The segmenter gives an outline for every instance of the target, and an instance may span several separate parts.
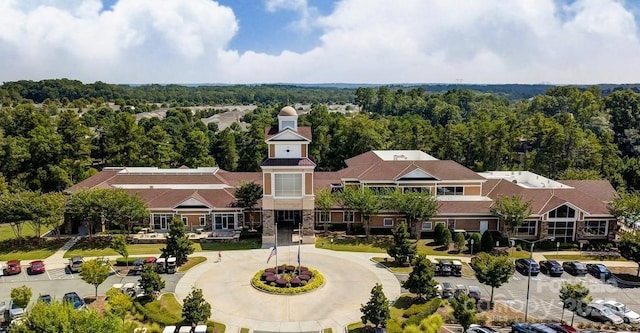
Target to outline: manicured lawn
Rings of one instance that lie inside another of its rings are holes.
[[[604,260],[609,261],[629,261],[621,256],[600,256],[584,254],[582,255],[566,255],[560,254],[558,255],[545,255],[545,258],[549,260],[560,260],[565,261],[569,260],[580,261],[600,261]]]
[[[524,258],[528,258],[530,257],[530,253],[525,251],[509,251],[509,257],[516,259]]]
[[[389,259],[381,257],[373,257],[372,260],[379,263],[383,265],[393,272],[396,273],[409,273],[413,270],[411,266],[401,265],[396,265],[395,261],[393,259]],[[384,260],[387,259],[386,261]]]
[[[109,244],[106,238],[95,238],[93,241],[88,238],[83,238],[68,251],[64,255],[65,258],[69,258],[74,256],[93,257],[118,255],[115,251],[109,248]],[[165,248],[166,244],[130,244],[128,247],[129,255],[131,256],[149,254],[161,254],[160,248]],[[203,251],[199,243],[193,243],[196,252]]]
[[[417,242],[417,250],[418,254],[423,255],[447,256],[451,255],[440,246],[435,244],[432,239],[423,239]],[[459,255],[463,257],[463,254]]]
[[[202,251],[218,251],[239,250],[258,249],[262,247],[261,239],[252,238],[250,239],[242,239],[237,242],[207,242],[199,243]]]
[[[240,333],[248,333],[251,331],[247,328],[241,328],[240,331]]]
[[[390,243],[390,238],[386,237],[373,237],[369,239],[357,237],[341,239],[334,239],[333,243],[329,238],[321,237],[317,237],[315,243],[316,248],[320,248],[338,251],[359,252],[386,253],[386,249]]]
[[[359,333],[361,332],[361,328],[365,325],[360,322],[357,323],[354,323],[347,326],[347,329],[348,333]]]
[[[33,238],[23,240],[22,245],[13,239],[0,241],[0,261],[4,261],[16,259],[21,260],[27,260],[44,259],[50,256],[58,250],[68,240],[64,239],[41,239],[40,244]]]
[[[180,267],[178,271],[180,272],[184,272],[201,263],[207,260],[205,257],[196,256],[194,257],[188,257],[188,259],[186,263],[181,266]]]
[[[323,333],[332,333],[332,328],[327,328],[323,330]]]
[[[15,239],[16,237],[10,225],[8,224],[0,224],[0,241]],[[22,230],[22,236],[25,237],[31,237],[35,234],[33,230],[29,224],[25,223]],[[43,229],[43,233],[46,232]]]

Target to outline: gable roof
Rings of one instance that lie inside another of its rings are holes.
[[[277,136],[281,133],[287,132],[294,133],[301,137],[300,140],[312,141],[312,132],[311,127],[301,126],[297,127],[297,131],[293,131],[292,129],[287,127],[283,131],[279,131],[278,126],[272,126],[265,129],[265,137],[266,141],[270,141],[273,138]],[[292,141],[291,139],[286,141]]]

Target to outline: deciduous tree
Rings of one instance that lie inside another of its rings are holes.
[[[514,272],[515,266],[513,260],[507,256],[493,256],[487,253],[481,253],[471,261],[471,265],[479,282],[487,285],[491,287],[490,307],[493,307],[494,288],[498,288],[509,281]]]
[[[192,289],[188,296],[184,299],[183,304],[182,315],[184,319],[185,323],[191,324],[192,328],[201,322],[206,322],[210,318],[211,314],[211,305],[205,300],[203,296],[202,289],[192,288]]]
[[[95,288],[95,296],[97,300],[97,293],[98,287],[108,278],[111,269],[108,264],[102,260],[94,259],[86,261],[81,264],[80,276],[83,281],[94,286]]]
[[[24,319],[11,327],[11,333],[50,332],[69,333],[78,332],[107,333],[123,333],[127,332],[123,327],[122,323],[117,317],[108,315],[102,315],[93,310],[81,311],[76,310],[66,304],[54,300],[50,305],[43,302],[39,302],[32,307],[29,312],[25,314]]]
[[[383,289],[381,284],[376,284],[371,291],[371,296],[367,304],[362,304],[360,310],[362,314],[361,319],[363,324],[371,323],[376,327],[385,327],[387,322],[390,318],[389,300],[387,298],[384,294]]]
[[[107,305],[106,307],[108,312],[117,317],[122,319],[124,325],[126,315],[131,309],[133,305],[133,301],[131,297],[117,289],[111,288],[106,292],[107,298]]]
[[[514,195],[512,196],[501,196],[496,199],[490,209],[492,213],[500,219],[508,228],[505,228],[508,236],[512,229],[522,224],[531,214],[531,202],[524,202],[521,196]]]
[[[26,308],[30,301],[32,296],[32,289],[25,285],[11,289],[10,296],[14,304],[21,308]]]
[[[258,201],[262,198],[263,194],[263,190],[262,186],[253,182],[248,182],[242,181],[235,191],[236,205],[245,209],[249,211],[249,219],[251,230],[254,230],[253,221],[253,210]]]
[[[125,260],[127,268],[128,268],[128,247],[126,237],[123,235],[115,235],[112,239],[110,243],[110,248],[112,249],[122,256]]]
[[[404,193],[400,191],[395,191],[391,193],[392,200],[389,200],[394,203],[394,207],[390,207],[405,216],[411,225],[412,231],[416,240],[419,240],[421,235],[423,222],[437,215],[439,206],[438,202],[434,196],[427,193],[410,192]]]
[[[315,202],[315,206],[321,213],[329,216],[330,218],[330,213],[337,200],[336,196],[332,194],[330,188],[323,188],[317,191],[316,191],[314,200]],[[325,220],[323,223],[323,227],[325,231],[327,231],[330,223],[330,221]]]
[[[622,257],[638,264],[637,276],[640,275],[640,230],[635,230],[631,232],[621,232],[620,237],[618,241],[618,249]]]
[[[559,297],[563,304],[563,310],[562,317],[564,314],[564,309],[567,308],[574,313],[572,315],[571,325],[573,325],[574,316],[576,312],[581,310],[584,305],[588,303],[590,299],[589,294],[590,292],[587,286],[586,286],[581,282],[571,283],[564,281],[561,286],[559,293]]]
[[[411,292],[416,293],[419,299],[434,297],[437,293],[437,288],[436,290],[437,283],[434,279],[435,273],[430,261],[423,255],[417,255],[414,260],[412,272],[409,275],[407,280],[402,285]]]
[[[453,299],[451,302],[453,309],[453,314],[459,324],[463,327],[463,331],[466,332],[470,325],[474,323],[476,312],[477,314],[477,307],[476,303],[474,299],[470,298],[466,295],[463,294],[458,297]]]
[[[139,283],[142,288],[147,296],[151,296],[165,288],[165,281],[161,277],[156,271],[154,265],[144,265],[139,281]]]
[[[344,205],[360,213],[363,219],[366,236],[370,237],[370,220],[371,216],[376,215],[382,208],[382,201],[380,197],[373,192],[370,188],[366,187],[360,188],[361,187],[354,188],[346,186],[341,196]]]

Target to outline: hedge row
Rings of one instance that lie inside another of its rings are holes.
[[[408,325],[419,325],[422,320],[435,313],[442,304],[442,300],[439,298],[435,298],[424,304],[417,305],[413,305],[408,309],[404,312],[403,317],[407,315],[409,317],[401,326],[405,327]]]
[[[125,259],[126,258],[121,257],[117,258],[116,257],[116,261],[115,265],[118,266],[127,266],[127,260],[129,266],[133,265],[134,261],[138,259],[145,259],[145,257],[128,257],[126,262]]]
[[[324,284],[324,278],[322,274],[315,270],[310,270],[313,274],[313,280],[307,284],[303,286],[298,287],[282,288],[269,285],[262,281],[261,280],[262,275],[264,272],[264,270],[260,270],[253,277],[251,282],[254,287],[260,290],[271,293],[278,294],[296,294],[308,292],[312,290],[316,289],[320,287]]]

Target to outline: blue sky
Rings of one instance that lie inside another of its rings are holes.
[[[534,83],[547,82],[559,84],[637,83],[640,64],[640,0],[268,0],[0,0],[0,80],[67,78],[88,82],[101,81],[113,83],[222,83],[229,84],[262,83]]]

